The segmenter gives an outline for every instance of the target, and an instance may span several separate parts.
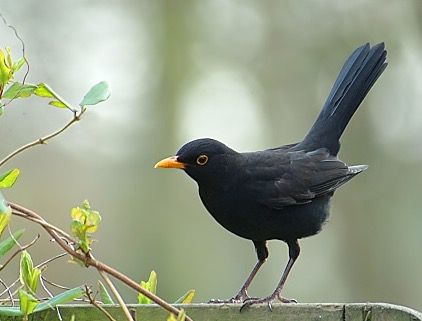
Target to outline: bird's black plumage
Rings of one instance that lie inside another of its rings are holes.
[[[181,168],[198,183],[200,197],[207,210],[223,227],[241,237],[252,240],[257,252],[258,262],[240,291],[230,302],[242,302],[246,305],[262,302],[270,303],[275,299],[287,300],[280,297],[280,293],[289,272],[300,251],[298,239],[313,235],[319,232],[329,213],[329,202],[336,189],[367,168],[367,165],[348,166],[336,157],[340,147],[339,140],[347,124],[372,86],[386,67],[386,51],[383,43],[371,47],[367,44],[356,49],[346,61],[315,123],[302,142],[256,152],[238,153],[222,143],[212,139],[198,139],[184,145],[175,156],[157,163],[156,167],[174,167]],[[289,262],[276,289],[273,294],[263,299],[250,299],[247,294],[247,289],[256,273],[268,256],[266,241],[274,239],[281,240],[289,245]]]

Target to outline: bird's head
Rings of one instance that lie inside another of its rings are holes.
[[[166,158],[158,162],[155,166],[155,168],[175,168],[182,169],[192,178],[199,183],[211,180],[224,175],[228,170],[233,160],[239,154],[222,143],[216,140],[206,138],[202,139],[198,139],[190,142],[181,147],[175,156]]]

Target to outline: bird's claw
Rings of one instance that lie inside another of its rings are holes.
[[[297,300],[295,299],[289,299],[279,296],[278,299],[281,303],[297,303]]]
[[[257,298],[253,298],[249,297],[247,293],[241,293],[243,292],[239,293],[235,296],[231,298],[226,300],[218,299],[212,299],[208,301],[208,303],[215,304],[236,304],[243,303],[248,300],[253,299],[259,299]]]
[[[225,299],[227,300],[221,299],[212,299],[208,301],[208,303],[213,304],[228,304],[243,303],[243,301],[234,297],[235,298]]]
[[[273,293],[273,294],[267,297],[263,298],[249,298],[244,301],[242,307],[241,305],[240,312],[241,312],[246,308],[256,304],[264,304],[266,303],[270,311],[272,311],[272,303],[277,300],[278,301],[282,303],[296,303],[298,302],[294,299],[288,299],[280,296],[279,294]]]

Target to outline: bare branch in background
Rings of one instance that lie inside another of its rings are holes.
[[[14,301],[13,296],[10,290],[10,286],[9,288],[6,283],[1,279],[0,278],[0,283],[4,286],[6,290],[2,293],[8,293],[9,299],[7,301],[8,303],[10,299],[10,301],[12,304],[13,307],[14,305]]]
[[[22,56],[25,62],[25,64],[27,67],[27,69],[23,78],[23,79],[22,83],[25,84],[26,79],[29,73],[30,67],[29,63],[26,57],[25,43],[19,34],[15,26],[9,24],[4,16],[0,13],[0,17],[5,25],[9,28],[13,30],[14,33],[16,38],[20,41],[22,50]],[[12,100],[6,104],[5,105],[9,104]]]
[[[0,273],[13,259],[13,258],[23,251],[35,244],[40,237],[39,233],[31,242],[27,244],[22,246],[9,257],[4,264],[0,266]]]
[[[70,288],[53,282],[49,280],[43,276],[41,276],[41,279],[46,283],[57,288],[64,290],[70,290]]]
[[[74,111],[74,115],[72,119],[64,126],[58,130],[51,133],[45,136],[27,144],[20,147],[14,151],[12,152],[3,159],[0,162],[0,167],[3,165],[12,158],[28,149],[38,145],[46,144],[49,140],[57,136],[63,132],[67,129],[73,124],[79,121],[86,110],[86,108],[82,108],[78,113],[78,111]]]
[[[111,314],[107,311],[99,304],[98,303],[92,295],[92,293],[91,289],[87,286],[85,286],[86,295],[88,298],[90,303],[97,308],[111,321],[116,321]]]

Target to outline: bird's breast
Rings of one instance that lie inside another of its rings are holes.
[[[242,237],[247,237],[244,232],[247,223],[245,219],[247,215],[246,209],[248,206],[247,202],[241,199],[238,189],[237,191],[227,184],[220,184],[218,187],[208,188],[199,187],[199,192],[201,200],[208,211],[218,223],[228,230]]]
[[[267,207],[256,201],[252,195],[243,194],[240,186],[235,187],[226,185],[223,185],[218,188],[207,188],[199,187],[199,192],[201,200],[208,211],[218,223],[231,232],[241,237],[252,240],[265,240],[276,239],[287,240],[293,237],[298,238],[306,237],[315,234],[319,232],[329,213],[329,196],[316,199],[313,202],[301,205],[288,206],[280,209],[272,209]]]

